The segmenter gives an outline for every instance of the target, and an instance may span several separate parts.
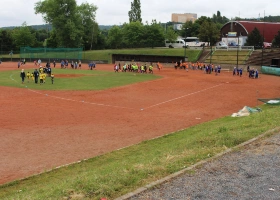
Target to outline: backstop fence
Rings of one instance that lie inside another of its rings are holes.
[[[39,59],[44,60],[55,60],[70,59],[81,60],[82,58],[83,48],[39,48],[25,47],[21,47],[20,50],[20,59],[23,59],[30,60],[30,61]]]

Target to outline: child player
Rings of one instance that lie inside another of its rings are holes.
[[[29,71],[27,73],[28,84],[31,76],[31,75]]]
[[[52,72],[51,77],[51,81],[53,85],[54,79],[54,74]]]
[[[43,73],[43,83],[45,83],[46,79],[46,75],[47,77],[46,73]]]
[[[40,86],[43,82],[44,77],[43,73],[40,73],[39,76],[40,82]]]

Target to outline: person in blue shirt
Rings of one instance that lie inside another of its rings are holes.
[[[255,73],[255,77],[257,80],[258,76],[258,70],[256,68]]]
[[[243,69],[241,68],[239,68],[239,76],[242,77]]]

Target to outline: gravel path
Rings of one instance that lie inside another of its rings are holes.
[[[230,200],[241,199],[264,200],[280,200],[280,133],[269,138],[258,140],[244,147],[240,150],[226,154],[218,159],[206,163],[192,175],[186,174],[181,175],[149,190],[143,192],[128,199],[131,200],[186,200],[199,199],[216,200],[225,199]]]

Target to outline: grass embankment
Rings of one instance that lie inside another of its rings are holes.
[[[32,177],[0,186],[0,199],[65,199],[69,198],[82,199],[98,199],[105,197],[112,199],[134,190],[151,182],[183,169],[199,161],[207,158],[259,135],[269,130],[279,126],[280,116],[280,106],[270,106],[266,105],[261,107],[263,112],[253,114],[247,117],[238,118],[226,117],[192,127],[152,140],[143,142],[139,144],[103,155],[75,164],[48,172]]]
[[[212,63],[223,64],[237,64],[237,51],[235,50],[236,51],[231,50],[231,51],[222,50],[218,50],[213,53],[212,57],[209,56],[206,60],[205,62],[208,63],[210,63],[210,60]],[[248,58],[249,54],[249,50],[238,51],[238,64],[244,64]]]
[[[158,79],[161,77],[151,74],[142,74],[129,72],[125,73],[116,73],[108,71],[90,70],[84,70],[62,69],[56,69],[52,68],[52,72],[53,72],[55,76],[54,80],[54,84],[51,83],[51,78],[49,77],[46,78],[46,83],[42,85],[33,83],[35,82],[30,78],[29,83],[27,77],[25,80],[25,84],[21,84],[21,79],[19,75],[21,70],[9,71],[4,71],[0,73],[0,86],[17,87],[28,87],[29,89],[44,90],[101,90],[116,87],[127,85],[135,83]],[[34,70],[30,68],[29,72],[33,72]],[[26,74],[29,70],[25,70]]]
[[[111,63],[111,60],[112,54],[122,54],[143,55],[151,55],[172,56],[184,56],[184,49],[182,48],[140,48],[138,49],[116,49],[100,50],[84,51],[82,54],[82,60],[99,60],[108,61],[108,63]],[[186,57],[187,55],[189,61],[193,62],[197,60],[200,56],[201,50],[195,49],[186,49]],[[54,55],[48,54],[47,57],[42,52],[41,54],[37,53],[33,55],[37,58],[56,58],[57,56],[54,52]],[[13,60],[16,61],[20,58],[20,54],[14,54],[12,57]],[[9,58],[10,60],[11,56],[9,55],[2,55],[2,58]],[[26,61],[29,61],[28,57]],[[71,59],[70,56],[69,59]]]
[[[152,48],[154,49],[148,48],[144,48],[140,49],[126,49],[106,50],[102,50],[86,51],[84,52],[83,59],[88,60],[109,60],[111,63],[111,55],[114,54],[122,54],[143,55],[151,55],[172,56],[184,56],[184,49],[182,48]],[[197,60],[200,56],[201,50],[191,49],[186,49],[186,57],[187,55],[189,61],[193,62]]]

